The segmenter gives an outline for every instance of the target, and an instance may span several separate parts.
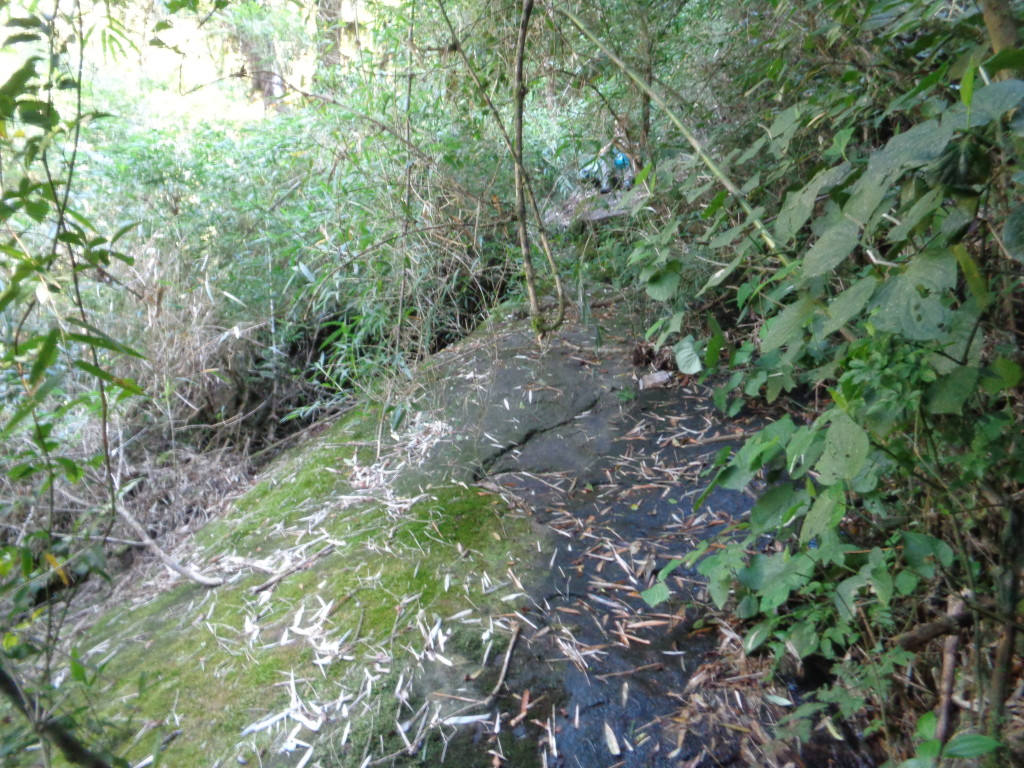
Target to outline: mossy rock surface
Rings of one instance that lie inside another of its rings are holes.
[[[406,748],[394,725],[432,697],[440,713],[462,700],[487,696],[478,686],[495,680],[494,660],[508,638],[507,623],[491,617],[508,611],[503,599],[519,590],[507,574],[536,555],[543,535],[524,513],[510,509],[497,495],[466,484],[452,483],[444,472],[406,496],[395,492],[393,482],[410,460],[409,447],[433,439],[418,425],[377,449],[379,409],[355,409],[330,428],[275,462],[234,506],[233,512],[199,530],[190,559],[201,569],[228,577],[228,584],[211,590],[188,583],[166,584],[109,611],[78,644],[87,663],[103,663],[104,715],[117,724],[124,740],[108,746],[134,764],[150,755],[172,733],[179,732],[160,754],[163,764],[185,766],[235,765],[296,766],[312,748],[313,765],[356,765]]]
[[[665,445],[657,431],[638,431],[650,413],[671,405],[675,418],[706,423],[707,397],[694,391],[638,391],[631,359],[634,307],[612,301],[588,323],[573,322],[538,346],[526,320],[495,322],[425,363],[403,399],[383,407],[361,405],[269,466],[227,515],[209,522],[177,556],[229,581],[211,591],[161,574],[142,595],[113,608],[77,645],[86,663],[103,666],[105,714],[122,737],[107,746],[136,765],[172,736],[159,756],[166,766],[328,766],[489,764],[497,751],[509,766],[540,765],[549,733],[563,730],[559,756],[605,760],[605,721],[625,739],[635,726],[667,716],[673,705],[661,686],[683,687],[692,662],[667,675],[662,657],[687,638],[687,617],[647,620],[638,588],[680,550],[669,529],[690,513],[681,493],[668,494],[633,470],[635,453]],[[650,635],[643,655],[610,642],[608,604]],[[663,737],[644,729],[627,764],[650,764]],[[676,468],[693,457],[670,446],[663,462]],[[620,564],[631,570],[612,593],[606,581]],[[619,677],[651,669],[630,680],[636,695],[625,697]],[[587,658],[612,671],[605,681],[595,677]],[[724,510],[743,512],[736,500],[712,498]],[[569,647],[583,648],[582,669],[575,669]],[[622,550],[607,573],[600,563]],[[670,645],[656,635],[672,626]],[[508,726],[493,732],[498,715]]]
[[[539,347],[525,320],[492,325],[424,365],[404,405],[410,414],[394,434],[382,409],[364,403],[272,464],[226,515],[210,522],[177,555],[229,582],[211,590],[160,573],[152,586],[108,611],[77,644],[86,663],[103,665],[105,715],[122,739],[106,746],[135,765],[175,733],[160,754],[161,763],[177,765],[297,765],[312,748],[311,759],[325,765],[355,765],[393,753],[397,764],[409,750],[394,723],[405,721],[410,739],[428,722],[485,697],[497,680],[523,584],[550,535],[494,493],[472,485],[538,434],[562,429],[603,399],[617,407],[616,389],[631,387],[620,340],[596,353],[619,366],[614,373],[598,369],[592,341],[596,326],[572,326]],[[442,743],[434,729],[426,729],[417,762]]]

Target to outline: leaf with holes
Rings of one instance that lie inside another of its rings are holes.
[[[823,484],[832,485],[842,480],[853,480],[864,466],[870,450],[870,440],[864,429],[843,412],[834,416],[826,436],[824,451],[816,466]]]
[[[947,335],[951,312],[943,301],[947,291],[955,286],[957,270],[955,256],[949,251],[937,250],[920,253],[908,265],[904,273],[889,280],[877,291],[872,306],[875,311],[874,324],[880,330],[900,333],[908,339],[916,341],[929,341],[943,338]]]

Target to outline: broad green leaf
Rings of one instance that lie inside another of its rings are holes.
[[[680,373],[691,375],[698,373],[702,370],[702,365],[700,357],[695,345],[695,341],[693,335],[688,335],[673,346],[673,350],[677,367]]]
[[[833,599],[833,603],[842,619],[848,622],[854,620],[857,594],[867,585],[869,580],[862,568],[862,571],[841,581],[836,587]]]
[[[825,432],[812,426],[803,426],[798,429],[786,446],[787,464],[787,471],[793,479],[797,479],[805,475],[809,469],[819,458],[824,447]]]
[[[771,623],[768,621],[763,621],[754,626],[746,635],[743,642],[744,650],[747,653],[751,653],[761,646],[769,637],[771,629]]]
[[[946,543],[930,535],[913,532],[902,531],[903,548],[902,552],[904,559],[913,571],[922,577],[929,579],[934,577],[937,564],[946,567],[952,564],[953,558],[953,552]]]
[[[649,279],[646,285],[646,291],[651,298],[657,301],[668,301],[676,295],[681,278],[678,267],[671,269],[671,265],[679,263],[674,261],[666,268],[660,270]]]
[[[806,506],[808,498],[806,491],[788,483],[782,483],[767,489],[756,501],[751,511],[751,529],[753,533],[760,533],[777,530],[786,524]]]
[[[872,154],[865,175],[879,179],[883,176],[893,179],[910,169],[923,167],[937,158],[945,148],[953,136],[953,128],[936,120],[929,120],[918,124],[903,133],[892,138],[883,149]]]
[[[827,230],[818,239],[807,253],[803,265],[803,273],[805,277],[813,277],[826,274],[836,267],[857,247],[859,240],[859,226],[848,218],[840,218]]]
[[[938,757],[941,753],[942,743],[935,739],[928,739],[917,745],[917,754],[920,759],[931,760]]]
[[[1022,370],[1018,364],[1004,357],[999,357],[983,371],[983,376],[981,384],[987,393],[994,395],[1017,386],[1022,378]]]
[[[883,551],[876,547],[871,550],[869,557],[871,586],[882,605],[888,607],[894,593],[894,583],[890,568]]]
[[[928,216],[939,211],[947,192],[940,187],[935,187],[917,199],[903,217],[899,224],[892,228],[887,234],[887,240],[892,243],[905,241],[917,226]]]
[[[895,580],[895,586],[901,595],[906,596],[912,594],[917,588],[920,582],[918,577],[908,570],[902,570],[897,573]]]
[[[653,608],[666,601],[671,597],[671,592],[665,583],[659,581],[649,588],[641,592],[641,596],[648,605]]]
[[[842,480],[852,480],[860,471],[867,459],[870,449],[870,441],[866,432],[846,414],[840,412],[833,417],[826,436],[823,454],[816,466],[823,484],[832,485]]]
[[[798,623],[791,627],[786,638],[801,659],[818,650],[819,644],[819,632],[813,621],[804,621]]]
[[[1018,204],[1010,211],[1005,222],[1003,230],[1003,244],[1010,256],[1018,262],[1024,263],[1024,204]]]
[[[937,724],[937,717],[934,712],[927,712],[919,717],[916,728],[916,736],[921,741],[933,740],[935,736]]]
[[[968,366],[959,366],[950,373],[931,383],[926,390],[925,401],[925,409],[932,414],[945,414],[962,415],[963,405],[974,392],[977,384],[979,373],[978,369]]]
[[[742,222],[734,226],[717,235],[709,241],[708,246],[712,251],[730,246],[743,236],[748,229],[748,222]],[[735,247],[739,248],[739,244]]]
[[[805,517],[800,535],[800,543],[805,544],[818,537],[826,531],[835,528],[842,519],[845,513],[845,503],[844,494],[840,485],[834,485],[823,490],[818,496]]]
[[[796,105],[785,110],[779,114],[769,129],[769,134],[771,138],[770,148],[777,157],[782,157],[788,148],[790,142],[801,125],[801,105]]]
[[[755,595],[748,594],[740,600],[736,608],[736,615],[743,620],[751,619],[760,612],[759,601]]]
[[[39,198],[31,198],[25,200],[24,205],[25,210],[31,218],[37,222],[43,222],[51,209],[47,200]]]
[[[925,251],[912,259],[903,273],[885,282],[877,292],[873,303],[875,327],[880,330],[900,333],[908,339],[916,341],[928,341],[942,338],[947,334],[951,311],[943,302],[946,292],[954,287],[956,279],[956,260],[951,251]]]
[[[757,553],[751,558],[748,566],[738,571],[736,575],[739,583],[743,586],[755,592],[762,589],[770,575],[777,575],[781,569],[781,562],[776,556],[772,556],[761,553]]]
[[[972,136],[968,135],[950,143],[930,169],[930,176],[939,184],[952,189],[967,189],[975,185],[984,183],[991,177],[991,160],[988,149]],[[949,220],[943,224],[944,231],[949,230]],[[973,219],[973,208],[968,215]]]
[[[943,113],[941,119],[943,126],[954,132],[965,132],[973,128],[979,128],[999,119],[1008,111],[1017,106],[1024,97],[1024,84],[1019,80],[1007,80],[988,85],[974,91],[971,107],[958,103],[953,105]]]
[[[743,490],[764,465],[780,452],[796,428],[791,418],[787,415],[769,425],[750,437],[736,454],[727,470],[720,477],[720,483],[723,487],[733,490]]]
[[[991,76],[1003,69],[1007,69],[1024,70],[1024,50],[1017,48],[1005,48],[981,64]]]
[[[947,110],[942,117],[943,124],[955,131],[965,131],[971,128],[982,127],[1000,119],[1005,113],[1019,105],[1024,98],[1024,82],[1016,78],[993,83],[975,91],[973,97],[970,109],[958,104]]]
[[[31,57],[15,72],[14,72],[0,88],[0,96],[12,101],[25,92],[25,87],[30,80],[35,76],[35,63],[39,61],[39,57]],[[10,116],[10,111],[5,115],[0,112],[0,120]]]
[[[973,758],[989,754],[1000,748],[1001,742],[991,737],[979,734],[962,734],[953,738],[947,743],[942,751],[942,756],[949,758]]]
[[[860,228],[864,228],[876,213],[887,198],[894,198],[897,191],[896,186],[891,182],[895,175],[870,170],[861,176],[853,186],[850,197],[842,209],[843,216],[855,223]],[[886,209],[891,208],[892,202],[885,204]]]
[[[826,313],[826,319],[821,329],[821,336],[824,337],[836,332],[862,311],[870,300],[879,282],[874,276],[868,276],[859,280],[849,288],[833,298],[829,303]]]
[[[788,193],[775,223],[776,238],[781,242],[788,242],[804,225],[811,216],[818,196],[827,192],[846,179],[853,168],[850,164],[845,162],[840,165],[820,171],[808,184],[798,191]]]
[[[761,348],[762,353],[767,353],[803,340],[803,326],[814,310],[814,301],[806,294],[802,294],[796,301],[788,305],[777,315],[768,321],[762,334],[763,338]]]

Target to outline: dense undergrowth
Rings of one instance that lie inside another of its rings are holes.
[[[826,669],[825,683],[783,726],[797,740],[836,717],[862,728],[880,760],[923,766],[959,758],[1022,761],[1020,570],[1024,567],[1021,438],[1024,84],[1016,31],[1020,3],[982,2],[995,27],[974,5],[945,1],[612,2],[540,7],[528,32],[523,162],[541,210],[576,211],[581,169],[610,143],[633,158],[636,182],[601,223],[579,216],[553,238],[557,268],[581,304],[597,281],[643,289],[666,309],[650,337],[675,348],[682,368],[716,384],[716,402],[726,415],[768,405],[774,421],[735,455],[722,455],[716,482],[732,489],[767,481],[748,524],[694,565],[708,579],[712,600],[744,628],[747,653],[771,653],[782,667]],[[177,526],[165,481],[206,450],[257,452],[355,393],[382,401],[396,427],[403,416],[390,393],[421,359],[464,336],[493,306],[525,290],[509,146],[519,4],[495,0],[481,4],[361,4],[361,18],[319,16],[314,75],[303,78],[297,58],[310,25],[249,6],[171,4],[160,18],[112,10],[104,25],[71,7],[52,15],[5,5],[11,73],[0,79],[2,410],[5,469],[2,497],[3,690],[28,719],[4,731],[1,749],[12,755],[53,725],[89,721],[88,711],[67,712],[50,681],[61,668],[86,689],[94,678],[60,640],[74,584],[103,574],[119,540],[139,538],[122,513],[128,509],[154,536]],[[259,121],[147,119],[142,99],[87,84],[79,41],[99,37],[105,52],[130,51],[138,33],[164,35],[193,11],[209,16],[244,67],[270,111]],[[532,234],[557,219],[531,218]]]

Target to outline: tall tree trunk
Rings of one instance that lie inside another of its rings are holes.
[[[284,84],[281,67],[276,54],[276,47],[271,39],[265,42],[251,39],[243,33],[237,32],[239,46],[244,57],[252,84],[252,92],[260,95],[267,109],[278,108],[284,93]]]
[[[341,50],[343,22],[342,17],[343,0],[317,0],[317,46],[318,52],[317,71],[318,77],[322,78],[335,70],[342,60],[342,54]]]

